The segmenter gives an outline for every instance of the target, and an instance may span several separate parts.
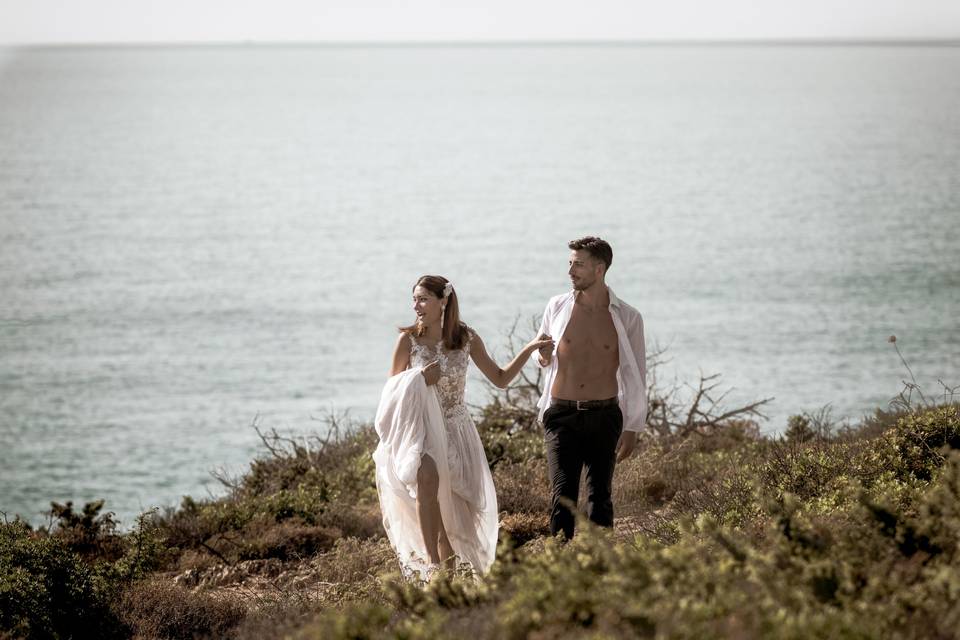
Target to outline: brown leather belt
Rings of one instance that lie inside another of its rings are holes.
[[[615,397],[603,400],[566,400],[555,398],[551,398],[551,406],[570,408],[574,408],[580,411],[587,410],[604,408],[618,405],[618,398]]]

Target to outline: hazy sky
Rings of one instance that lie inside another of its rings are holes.
[[[578,0],[395,0],[0,0],[0,44],[63,42],[300,41],[375,41],[619,39],[847,38],[857,39],[918,38],[957,39],[960,35],[960,0]]]

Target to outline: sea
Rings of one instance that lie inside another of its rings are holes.
[[[711,376],[722,407],[765,400],[761,430],[780,434],[791,415],[827,410],[836,422],[854,422],[891,402],[909,380],[935,399],[960,382],[960,46],[651,45],[615,44],[36,47],[0,49],[0,512],[43,525],[51,502],[102,500],[126,527],[144,510],[223,494],[217,475],[237,476],[264,450],[256,431],[275,430],[294,439],[322,436],[333,418],[342,425],[373,420],[399,327],[413,321],[411,287],[420,274],[443,274],[455,284],[464,318],[502,364],[512,357],[508,339],[527,340],[549,297],[569,290],[567,241],[586,235],[603,236],[615,249],[607,284],[644,317],[648,352],[660,352],[655,381],[687,398],[702,376]],[[468,382],[468,401],[479,406],[493,393],[474,370]]]

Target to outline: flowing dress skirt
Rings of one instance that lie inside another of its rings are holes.
[[[390,377],[384,388],[374,424],[381,441],[374,453],[377,486],[386,534],[397,554],[404,576],[426,578],[433,567],[426,550],[416,508],[417,474],[423,454],[435,460],[439,478],[438,500],[445,530],[459,562],[468,564],[478,573],[486,572],[494,560],[498,534],[497,503],[492,478],[479,435],[465,407],[460,404],[444,416],[435,390],[426,384],[418,367]]]

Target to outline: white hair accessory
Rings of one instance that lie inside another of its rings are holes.
[[[453,291],[453,285],[451,282],[447,282],[444,286],[443,293],[443,298],[448,298]]]

